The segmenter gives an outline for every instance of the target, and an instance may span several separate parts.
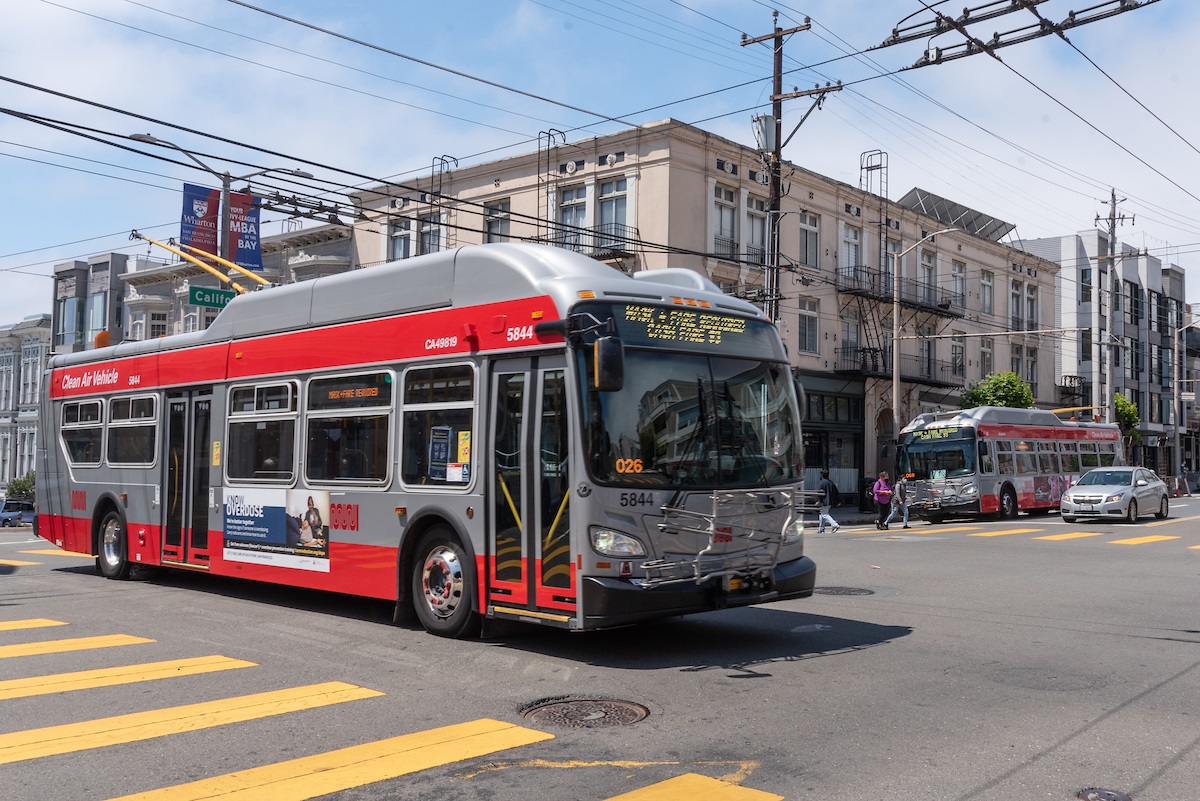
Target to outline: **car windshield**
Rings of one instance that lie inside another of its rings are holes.
[[[1079,479],[1077,485],[1132,485],[1133,472],[1128,470],[1093,470]]]
[[[628,348],[625,353],[624,386],[620,391],[599,393],[587,386],[590,364],[580,364],[583,379],[585,442],[589,467],[594,479],[613,484],[641,487],[657,484],[681,488],[724,486],[744,487],[794,483],[803,477],[796,399],[788,365],[778,362]],[[581,360],[590,357],[591,349],[581,348]]]

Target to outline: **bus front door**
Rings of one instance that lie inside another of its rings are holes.
[[[569,521],[570,500],[568,390],[564,359],[560,356],[500,361],[492,373],[490,406],[492,439],[489,475],[486,480],[490,501],[486,555],[486,609],[496,615],[533,617],[566,626],[577,616],[577,581]]]
[[[211,393],[205,391],[169,393],[167,400],[167,428],[164,479],[165,485],[162,559],[164,563],[206,568],[209,564],[210,498],[210,428],[212,405]]]

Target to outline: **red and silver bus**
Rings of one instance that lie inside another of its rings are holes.
[[[40,419],[38,535],[66,549],[96,555],[99,572],[123,580],[135,565],[190,570],[395,601],[397,621],[412,609],[429,632],[464,637],[484,619],[511,619],[582,631],[664,616],[812,595],[816,565],[805,555],[800,516],[803,448],[796,391],[777,328],[750,304],[727,296],[697,272],[676,268],[627,274],[565,249],[517,244],[472,246],[237,296],[207,330],[51,357]]]
[[[922,414],[902,430],[897,453],[897,474],[908,479],[910,508],[936,520],[945,516],[967,514],[995,514],[1011,519],[1022,510],[1039,514],[1058,508],[1062,493],[1089,468],[1123,463],[1120,431],[1117,425],[1063,420],[1050,410],[980,407],[937,414]]]

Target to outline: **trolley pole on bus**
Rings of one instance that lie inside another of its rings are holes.
[[[218,172],[189,151],[175,143],[157,138],[149,134],[133,134],[129,138],[140,142],[173,148],[182,153],[221,182],[220,211],[221,215],[219,235],[218,254],[223,258],[232,258],[229,248],[231,221],[230,200],[231,186],[234,181],[243,181],[261,175],[273,172],[277,172],[308,179],[315,178],[312,174],[298,169],[284,168],[270,168],[256,171],[243,176],[233,177],[228,171]]]
[[[955,227],[950,227],[926,235],[898,253],[894,259],[892,281],[893,306],[892,317],[892,395],[893,417],[893,447],[897,446],[902,426],[900,415],[900,326],[900,308],[901,270],[903,257],[925,242],[939,235],[960,230]]]

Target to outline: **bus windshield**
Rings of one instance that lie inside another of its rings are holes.
[[[968,438],[957,439],[911,440],[902,444],[898,457],[899,474],[915,480],[952,478],[968,476],[976,473],[976,444],[974,439]]]
[[[618,392],[602,393],[591,390],[583,379],[585,443],[589,468],[595,480],[626,486],[668,485],[674,487],[754,486],[793,483],[802,479],[801,450],[796,424],[797,416],[790,372],[786,364],[757,360],[673,353],[632,348],[626,350],[624,388]],[[587,360],[588,349],[581,349],[581,359]]]

